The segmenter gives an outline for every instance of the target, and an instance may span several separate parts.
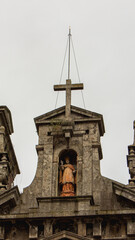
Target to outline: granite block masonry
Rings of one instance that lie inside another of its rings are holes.
[[[129,149],[127,159],[127,163],[129,168],[130,178],[129,183],[125,185],[102,176],[100,170],[100,161],[103,157],[100,138],[104,135],[105,131],[103,115],[77,107],[71,105],[71,90],[83,89],[83,84],[73,84],[69,78],[64,85],[54,86],[54,90],[66,90],[66,105],[38,117],[34,119],[38,135],[38,143],[36,147],[38,159],[38,165],[34,180],[30,185],[24,189],[22,194],[20,194],[17,186],[13,186],[15,176],[20,173],[19,169],[10,137],[13,132],[11,113],[6,106],[0,106],[0,239],[11,240],[19,240],[38,239],[47,240],[70,239],[74,240],[83,239],[87,240],[108,239],[135,239],[135,163],[135,142],[127,148]]]

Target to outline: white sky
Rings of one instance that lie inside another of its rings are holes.
[[[102,140],[103,159],[101,162],[101,171],[103,175],[121,182],[127,184],[129,178],[126,158],[128,145],[133,143],[133,121],[135,118],[135,0],[41,0],[1,0],[0,5],[0,104],[8,106],[12,113],[15,134],[14,132],[12,139],[19,165],[22,174],[18,176],[15,182],[22,188],[30,184],[34,177],[37,163],[37,157],[35,146],[38,142],[36,131],[33,118],[54,109],[57,93],[53,91],[53,85],[59,82],[62,65],[66,44],[69,24],[71,26],[76,55],[78,63],[81,81],[84,83],[84,94],[86,109],[103,114],[106,132]],[[83,107],[83,104],[80,91],[73,91],[72,105]],[[72,57],[71,66],[71,76],[72,82],[78,82],[75,66]],[[61,92],[59,96],[58,107],[65,104],[65,93]],[[63,75],[62,82],[64,83],[67,77],[67,63]]]

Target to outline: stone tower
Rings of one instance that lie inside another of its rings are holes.
[[[14,186],[13,182],[16,175],[20,173],[16,158],[12,144],[10,136],[13,132],[13,128],[11,114],[9,109],[5,106],[0,106],[0,213],[4,214],[9,213],[9,212],[11,208],[12,207],[16,206],[18,198],[20,196],[18,188]]]
[[[45,240],[57,240],[61,239],[76,240],[82,239],[87,240],[107,240],[122,239],[124,240],[135,239],[135,156],[135,142],[129,146],[129,154],[127,158],[131,178],[128,185],[122,184],[102,176],[100,172],[100,161],[102,158],[102,152],[100,138],[104,135],[105,129],[102,115],[77,107],[71,105],[71,90],[83,90],[83,84],[72,84],[69,77],[65,84],[53,86],[55,91],[66,91],[66,105],[38,117],[34,119],[38,135],[38,144],[36,147],[38,158],[38,165],[34,180],[31,185],[24,189],[22,194],[19,193],[17,186],[13,186],[14,177],[20,172],[17,163],[11,141],[9,136],[13,131],[11,116],[9,109],[6,107],[0,107],[0,240],[26,240],[30,239]]]
[[[92,231],[82,216],[88,216],[95,207],[99,208],[102,189],[102,184],[100,170],[100,161],[102,158],[102,151],[100,142],[100,138],[104,133],[104,124],[102,115],[100,114],[85,110],[71,105],[71,90],[83,89],[83,84],[72,84],[70,79],[68,79],[65,85],[58,85],[54,86],[54,90],[66,90],[66,105],[41,116],[35,118],[35,122],[39,138],[38,144],[36,147],[38,155],[38,165],[35,178],[32,184],[24,190],[23,201],[26,205],[24,206],[23,211],[27,211],[28,204],[32,212],[34,208],[34,212],[44,216],[48,216],[44,223],[44,234],[46,237],[53,234],[57,234],[64,231],[68,231],[72,235],[77,234],[80,236],[86,236],[86,231]],[[69,162],[65,162],[68,156]]]

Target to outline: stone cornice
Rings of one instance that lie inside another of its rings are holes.
[[[43,197],[37,198],[38,206],[40,202],[60,202],[58,201],[63,202],[67,202],[67,200],[72,202],[78,202],[88,200],[90,200],[90,205],[94,205],[94,203],[93,196],[90,195],[86,196],[77,196],[61,197]]]
[[[16,186],[12,188],[11,189],[6,191],[1,194],[0,195],[0,209],[4,208],[2,207],[4,206],[8,206],[10,208],[15,207],[17,204],[17,202],[20,196],[20,193],[17,186]]]
[[[98,148],[99,154],[99,159],[101,160],[103,157],[102,148],[100,143],[98,142],[92,142],[92,147],[94,148]]]
[[[79,108],[80,107],[71,106],[71,115],[72,117],[72,113],[77,114],[81,116],[81,118],[75,118],[73,119],[75,123],[93,122],[98,122],[101,136],[103,136],[105,129],[104,125],[103,116],[100,114],[83,109]],[[57,109],[56,109],[48,113],[47,113],[35,118],[34,120],[36,125],[37,130],[38,132],[38,129],[39,125],[46,124],[50,124],[54,123],[55,125],[55,121],[58,123],[58,120],[62,122],[62,119],[55,119],[55,117],[59,117],[58,116],[65,113],[65,106],[62,107]],[[53,118],[53,123],[52,121]]]
[[[130,218],[128,217],[133,216],[135,217],[135,209],[117,210],[100,210],[92,209],[88,211],[82,211],[80,214],[80,215],[73,214],[69,216],[68,215],[69,219],[71,217],[84,217],[88,218],[93,217],[97,217],[112,216],[122,216],[126,218]],[[29,213],[19,213],[5,214],[7,215],[0,214],[0,220],[6,220],[4,219],[8,220],[6,221],[14,219],[19,220],[24,219],[24,218],[28,220],[35,219],[35,220],[40,218],[41,219],[49,219],[53,218],[54,220],[54,216],[46,215],[45,216],[44,212],[40,213],[38,211],[38,207],[36,210],[34,207],[34,211]],[[60,218],[64,218],[63,217],[67,218],[67,217],[62,215],[58,217]]]
[[[135,191],[130,189],[129,187],[124,185],[122,186],[118,184],[114,183],[113,184],[113,188],[116,195],[121,196],[135,203]]]

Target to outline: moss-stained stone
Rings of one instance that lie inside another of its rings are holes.
[[[135,197],[133,167],[134,156],[133,155],[134,145],[130,145],[128,160],[132,181],[127,186],[102,176],[100,172],[100,161],[102,158],[102,152],[100,140],[105,131],[103,119],[102,115],[76,107],[71,106],[71,113],[69,118],[65,118],[65,106],[35,118],[35,122],[39,138],[36,148],[38,157],[38,164],[34,180],[31,185],[24,189],[23,193],[19,194],[18,188],[7,184],[5,191],[0,192],[0,239],[12,240],[37,239],[47,240],[52,239],[92,239],[133,239],[135,236]],[[12,126],[10,112],[2,107],[0,110],[3,114],[0,118],[0,166],[10,166],[6,174],[8,179],[12,182],[19,170],[9,135],[12,131]],[[62,186],[60,182],[60,172],[62,161],[64,161],[64,154],[69,154],[71,163],[75,170],[74,177],[74,196],[61,197]],[[7,165],[2,165],[2,159],[7,160]],[[4,123],[4,116],[8,118]],[[1,181],[4,187],[4,180]],[[2,169],[0,173],[2,177]]]

